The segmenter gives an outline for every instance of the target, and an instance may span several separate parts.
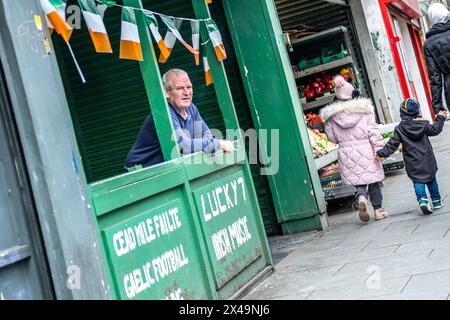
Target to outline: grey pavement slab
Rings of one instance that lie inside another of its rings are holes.
[[[403,170],[386,176],[383,189],[385,209],[391,214],[388,218],[380,221],[373,221],[373,211],[369,209],[372,218],[370,222],[364,223],[360,221],[356,212],[349,210],[329,216],[329,226],[328,230],[288,236],[271,237],[269,241],[275,264],[273,273],[255,286],[243,299],[311,300],[316,299],[375,299],[399,300],[416,299],[435,299],[444,300],[450,298],[450,200],[448,196],[450,187],[450,122],[446,122],[443,133],[439,136],[431,139],[438,162],[439,170],[437,176],[444,201],[444,207],[429,216],[424,216],[419,209],[415,197],[412,183]]]
[[[449,292],[445,289],[437,289],[428,291],[426,290],[422,290],[419,292],[407,293],[403,292],[395,294],[377,296],[375,297],[366,298],[366,300],[449,300]]]
[[[311,300],[347,300],[372,299],[379,296],[383,296],[391,294],[398,294],[408,280],[408,276],[397,278],[380,280],[379,282],[374,281],[372,282],[366,282],[354,285],[342,286],[336,285],[317,289],[306,299]]]
[[[422,291],[430,291],[439,289],[444,291],[446,290],[448,295],[450,292],[450,269],[446,270],[417,274],[412,275],[405,286],[402,290],[402,292],[409,293],[419,293]]]

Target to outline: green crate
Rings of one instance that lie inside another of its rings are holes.
[[[338,60],[342,59],[345,57],[344,46],[342,43],[339,43],[334,45],[322,48],[322,56],[321,56],[323,63],[327,63]]]
[[[340,172],[327,176],[323,177],[320,178],[320,180],[322,187],[329,184],[331,181],[335,181],[340,182],[342,180]]]
[[[301,70],[303,70],[317,66],[321,64],[321,59],[320,55],[318,56],[312,56],[302,57],[299,62],[298,64],[298,68]]]

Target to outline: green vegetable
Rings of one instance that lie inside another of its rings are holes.
[[[394,132],[393,131],[391,132],[387,132],[382,134],[382,136],[385,140],[386,138],[388,139],[394,136]]]

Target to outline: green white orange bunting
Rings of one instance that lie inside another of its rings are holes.
[[[78,0],[81,9],[92,40],[95,48],[96,52],[101,53],[112,53],[112,50],[107,32],[103,22],[102,17],[94,1],[95,0]]]
[[[193,54],[197,53],[199,52],[193,49],[183,38],[179,32],[179,28],[181,27],[183,20],[169,17],[164,15],[160,15],[161,20],[165,23],[168,28],[164,41],[170,52],[172,50],[177,39]],[[161,59],[160,55],[160,62],[166,62],[168,59]]]
[[[119,57],[122,59],[127,59],[134,60],[143,61],[142,49],[138,31],[134,9],[127,7],[123,7],[122,12],[121,34],[120,47],[120,53]]]
[[[213,83],[212,77],[208,61],[206,57],[203,57],[203,61],[204,69],[205,76],[206,86],[208,86]]]
[[[153,13],[149,12],[150,11],[145,11],[144,14],[146,18],[146,21],[153,37],[157,43],[159,50],[160,48],[161,55],[166,62],[170,54],[170,52],[166,46],[166,45],[159,32],[158,27],[158,23],[156,18]]]
[[[67,23],[65,19],[65,15],[66,1],[64,0],[40,0],[40,4],[43,11],[46,17],[49,28],[51,32],[53,28],[56,32],[62,36],[66,43],[68,43],[70,39],[72,32],[72,27]]]
[[[199,50],[200,42],[199,21],[197,20],[193,20],[191,21],[192,39],[193,48],[196,52],[194,54],[196,65],[199,65],[199,56],[200,58]]]
[[[209,34],[209,36],[214,47],[214,48],[218,61],[222,61],[227,58],[224,45],[219,31],[216,24],[215,24],[213,20],[210,19],[205,21],[206,26]]]
[[[160,50],[159,62],[164,63],[168,60],[178,39],[194,56],[195,64],[200,65],[200,50],[211,40],[218,61],[223,61],[227,56],[223,41],[217,26],[211,18],[201,19],[184,18],[168,16],[142,8],[137,8],[116,4],[116,1],[108,0],[77,0],[96,51],[103,53],[112,53],[112,48],[108,34],[103,21],[105,11],[109,8],[114,6],[122,8],[121,21],[120,58],[139,61],[143,61],[143,55],[138,27],[135,12],[140,11],[139,19],[143,18]],[[84,84],[85,80],[69,42],[73,29],[66,21],[66,0],[38,0],[45,15],[48,27],[50,32],[55,31],[62,36],[68,47],[77,68]],[[192,40],[190,44],[183,39],[181,30],[182,24],[185,20],[190,22]],[[213,81],[207,58],[203,57],[203,62],[206,82],[209,86]],[[201,43],[200,38],[200,23],[205,23],[209,37],[208,41]],[[163,41],[158,24],[158,15],[167,27],[167,30]],[[207,4],[211,4],[213,0],[205,0]],[[38,29],[42,30],[37,22]]]

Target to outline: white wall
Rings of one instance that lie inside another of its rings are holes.
[[[399,107],[403,99],[402,93],[387,35],[379,6],[378,1],[374,0],[350,0],[350,3],[355,2],[360,2],[364,12],[364,16],[354,14],[354,19],[357,20],[365,19],[366,26],[369,32],[370,40],[365,38],[360,38],[361,45],[366,47],[370,45],[374,53],[375,58],[383,89],[390,112],[391,119],[395,122],[399,121]],[[372,80],[369,70],[369,78]]]
[[[401,41],[405,50],[404,49],[405,58],[407,66],[411,79],[414,84],[415,89],[418,101],[420,104],[423,117],[428,120],[432,120],[431,114],[422,78],[420,74],[419,68],[417,62],[408,27],[405,23],[400,23]]]

